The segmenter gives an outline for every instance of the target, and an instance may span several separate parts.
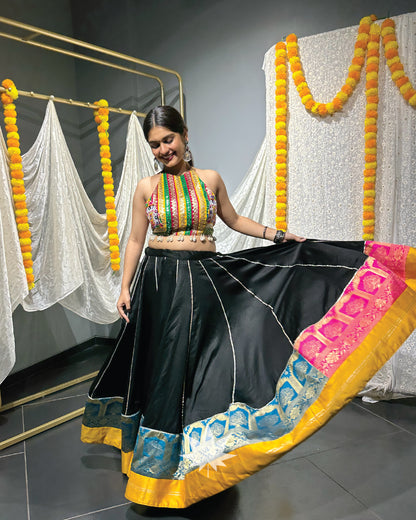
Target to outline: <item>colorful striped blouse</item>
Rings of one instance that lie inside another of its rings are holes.
[[[174,235],[180,240],[189,235],[191,240],[196,241],[197,235],[203,242],[206,238],[214,241],[213,228],[215,223],[217,208],[215,195],[198,176],[195,171],[191,170],[179,175],[162,173],[158,184],[150,197],[146,202],[146,213],[152,228],[153,234],[157,236],[160,241],[164,235],[172,242]]]

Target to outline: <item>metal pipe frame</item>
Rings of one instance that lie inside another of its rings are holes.
[[[90,62],[131,73],[159,81],[160,88],[161,104],[165,105],[165,99],[164,86],[162,80],[157,76],[149,74],[119,65],[103,60],[95,58],[79,53],[44,44],[34,41],[31,39],[22,38],[17,36],[2,32],[0,32],[0,36],[9,39],[41,48]]]
[[[0,23],[23,29],[32,33],[26,38],[17,38],[23,43],[34,44],[33,39],[40,35],[75,45],[84,48],[137,64],[175,75],[178,81],[179,89],[179,98],[181,115],[184,116],[183,84],[181,76],[177,71],[143,60],[118,52],[92,44],[50,31],[42,29],[37,27],[0,16]],[[45,44],[37,44],[41,46]]]
[[[32,91],[30,92],[22,90],[18,90],[19,96],[29,97],[37,99],[52,100],[59,103],[86,108],[94,109],[95,110],[99,107],[93,103],[74,100],[65,98],[57,97],[53,95],[48,95],[36,93]],[[129,115],[133,113],[140,117],[145,117],[147,114],[133,110],[133,111],[107,106],[108,110],[111,112]],[[0,92],[8,92],[4,87],[0,87]]]
[[[50,429],[82,415],[85,408],[82,408],[69,413],[42,424],[34,428],[0,442],[0,451]],[[47,389],[6,404],[0,407],[0,413],[41,398],[94,378],[98,373],[98,371],[91,373],[53,387]]]

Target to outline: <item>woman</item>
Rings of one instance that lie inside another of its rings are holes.
[[[122,469],[129,477],[125,496],[134,502],[161,507],[184,507],[233,485],[273,461],[317,430],[364,386],[365,382],[381,367],[416,326],[416,297],[409,285],[414,285],[414,251],[407,247],[358,242],[344,243],[315,242],[259,224],[235,213],[220,175],[213,171],[193,168],[186,125],[177,110],[167,106],[154,108],[144,120],[144,134],[163,173],[140,180],[134,196],[132,228],[125,255],[121,293],[116,307],[124,321],[115,349],[91,387],[83,422],[82,439],[86,442],[101,442],[118,447],[122,453]],[[216,253],[213,229],[217,213],[230,228],[249,235],[267,239],[280,244],[228,254]],[[149,222],[153,231],[143,260],[137,270]]]

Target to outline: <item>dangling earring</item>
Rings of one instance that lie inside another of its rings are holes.
[[[192,159],[192,155],[189,148],[188,142],[186,142],[185,150],[184,155],[183,157],[184,161],[189,163]]]
[[[163,170],[163,166],[161,162],[156,159],[158,158],[154,157],[154,169],[157,174]]]

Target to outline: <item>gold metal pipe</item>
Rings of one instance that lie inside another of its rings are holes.
[[[23,38],[3,32],[0,32],[0,37],[2,37],[41,48],[73,57],[119,70],[125,71],[131,73],[152,79],[158,81],[160,88],[161,104],[164,104],[165,97],[164,92],[164,86],[162,80],[157,76],[149,74],[119,65],[103,60],[84,55],[85,54],[78,53],[57,47],[41,43],[28,38]],[[31,35],[32,38],[35,35]]]
[[[2,23],[30,31],[31,33],[35,32],[45,36],[69,43],[118,58],[151,68],[175,75],[179,84],[180,110],[183,117],[184,115],[183,84],[181,76],[177,71],[143,60],[89,43],[66,36],[26,24],[0,16],[0,23]]]
[[[48,95],[36,93],[32,91],[30,92],[22,90],[18,90],[19,96],[29,97],[38,99],[49,100],[60,103],[75,106],[79,106],[85,108],[95,109],[100,108],[90,102],[83,102],[65,98],[57,97],[53,95]],[[130,115],[135,112],[137,116],[145,118],[146,114],[141,112],[127,110],[120,108],[110,107],[106,107],[109,111],[114,113]],[[5,92],[8,90],[3,87],[0,87],[0,92]]]
[[[13,445],[23,441],[38,434],[48,430],[54,427],[69,421],[73,419],[82,415],[85,408],[82,408],[52,420],[39,426],[0,442],[0,451]]]
[[[65,389],[75,385],[86,381],[94,378],[98,373],[98,371],[91,373],[55,386],[17,400],[6,404],[0,407],[0,413],[35,400]]]

